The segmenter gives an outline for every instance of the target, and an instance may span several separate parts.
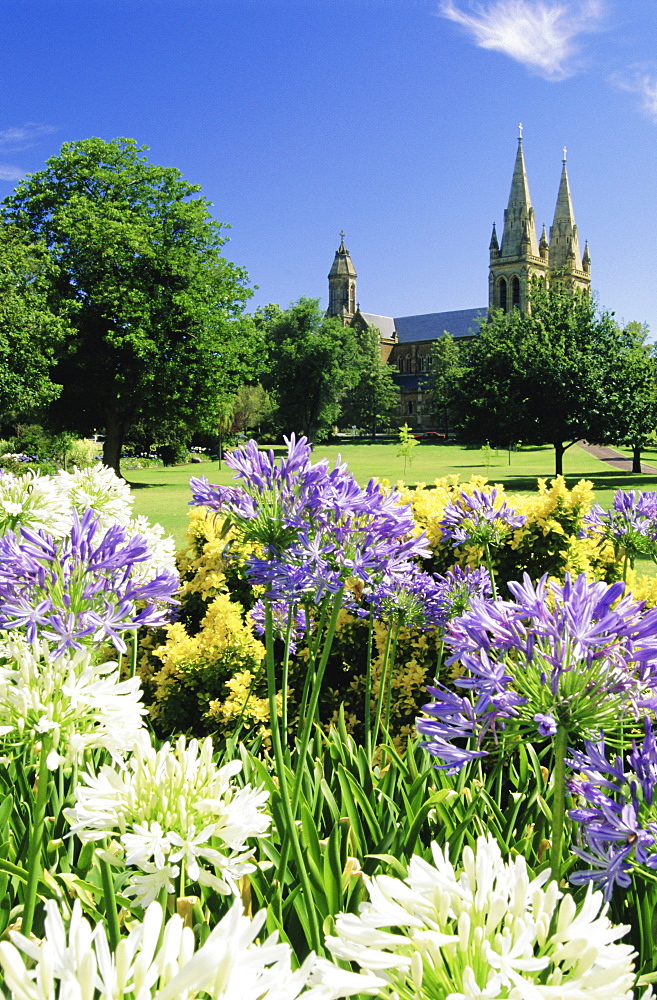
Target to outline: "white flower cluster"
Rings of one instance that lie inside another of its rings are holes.
[[[115,841],[105,856],[112,863],[139,870],[128,872],[130,884],[121,891],[146,906],[164,889],[173,893],[175,879],[183,872],[191,881],[207,885],[224,894],[237,893],[236,880],[255,869],[252,862],[253,848],[246,845],[248,838],[265,836],[272,818],[264,811],[268,795],[266,790],[235,786],[231,780],[242,768],[238,760],[219,767],[212,760],[212,741],[209,737],[201,743],[180,737],[173,748],[167,743],[155,751],[147,731],[143,730],[127,763],[119,767],[103,766],[98,773],[82,773],[77,787],[75,806],[64,811],[74,833],[84,842],[98,841],[115,834]]]
[[[0,476],[0,536],[11,530],[19,532],[21,527],[47,532],[58,540],[70,533],[74,509],[81,516],[90,508],[100,519],[100,534],[116,523],[126,528],[129,535],[140,534],[146,536],[152,556],[135,569],[134,577],[139,582],[146,582],[162,571],[175,571],[175,542],[160,525],[153,525],[143,516],[133,517],[134,498],[127,483],[116,476],[112,470],[99,463],[92,468],[76,469],[72,472],[61,471],[52,477],[29,471],[18,476],[6,472]]]
[[[366,986],[375,972],[388,982],[378,996],[389,998],[439,997],[445,1000],[586,1000],[624,1000],[633,996],[633,948],[617,942],[630,928],[610,924],[600,893],[589,892],[579,911],[571,896],[562,894],[554,880],[544,888],[549,872],[531,880],[523,857],[504,863],[497,842],[490,838],[478,840],[476,854],[468,847],[463,852],[463,869],[458,876],[446,852],[433,845],[433,866],[417,856],[411,860],[406,881],[383,875],[369,880],[370,901],[361,905],[360,915],[342,914],[336,918],[336,936],[327,938],[327,945],[335,957],[359,963]]]
[[[29,643],[19,640],[0,643],[0,735],[6,738],[6,745],[35,746],[47,736],[51,747],[48,763],[49,768],[80,763],[86,750],[105,748],[116,760],[134,747],[147,710],[141,705],[142,691],[138,677],[120,681],[117,662],[95,663],[93,650],[87,649],[65,653],[52,660],[46,642]]]
[[[262,909],[251,922],[243,913],[239,900],[211,932],[203,946],[196,951],[193,933],[176,914],[163,925],[163,912],[157,901],[150,904],[143,917],[119,943],[113,956],[102,923],[92,928],[75,901],[68,933],[55,901],[46,902],[45,936],[41,941],[31,940],[16,932],[11,932],[12,943],[0,942],[0,961],[11,1000],[156,1000],[192,1000],[200,995],[206,1000],[297,1000],[333,1000],[354,993],[362,978],[333,966],[322,974],[323,984],[307,987],[318,964],[311,955],[299,970],[292,971],[290,946],[279,942],[274,934],[262,943],[254,943],[267,915]]]

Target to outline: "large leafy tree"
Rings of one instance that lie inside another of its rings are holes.
[[[45,249],[29,242],[12,226],[0,224],[0,420],[7,421],[17,416],[31,415],[58,396],[62,388],[51,377],[51,369],[56,353],[68,330],[67,323],[49,308],[49,291],[53,268]]]
[[[621,346],[617,325],[608,313],[599,314],[595,304],[588,295],[573,290],[555,281],[547,289],[538,282],[532,288],[530,313],[524,314],[515,309],[508,313],[495,312],[477,337],[464,346],[462,353],[463,369],[454,394],[453,406],[456,422],[465,438],[480,443],[490,439],[504,445],[520,441],[535,445],[551,444],[555,451],[555,475],[563,474],[563,452],[580,438],[599,442],[611,433],[613,415],[608,404],[609,375]]]
[[[104,461],[119,472],[122,443],[127,430],[138,419],[144,426],[162,419],[193,430],[213,427],[218,399],[245,379],[256,329],[253,323],[238,314],[249,294],[246,273],[222,257],[223,226],[212,219],[207,201],[198,195],[199,188],[185,181],[178,170],[151,164],[133,139],[92,139],[64,144],[59,155],[48,161],[45,169],[28,177],[4,203],[4,218],[45,245],[55,266],[49,292],[49,305],[70,323],[74,332],[67,340],[52,377],[64,387],[53,409],[53,420],[67,428],[82,431],[105,429]]]
[[[376,435],[377,428],[386,425],[399,413],[399,390],[392,375],[393,367],[382,359],[380,345],[380,331],[374,327],[369,327],[358,334],[358,342],[361,355],[359,380],[348,393],[342,405],[342,418],[345,423],[368,428],[373,440]]]
[[[608,406],[613,417],[605,440],[615,444],[624,444],[631,448],[633,457],[632,472],[641,473],[641,452],[652,439],[657,428],[657,360],[654,353],[654,345],[647,343],[648,327],[636,322],[632,322],[618,333],[619,349],[610,368],[607,384]]]
[[[451,408],[456,387],[461,376],[462,370],[458,343],[449,332],[445,332],[443,336],[434,342],[431,352],[429,369],[429,373],[425,382],[431,402],[446,434],[449,436],[451,420]]]
[[[280,430],[304,434],[311,441],[320,441],[328,435],[332,426],[338,422],[344,397],[357,383],[362,369],[362,357],[355,330],[343,325],[339,318],[326,318],[320,309],[318,299],[301,298],[286,311],[272,304],[257,311],[256,322],[266,337],[269,353],[267,369],[261,380],[264,387],[270,394],[275,408],[274,420]]]

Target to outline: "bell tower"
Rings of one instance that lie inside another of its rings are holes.
[[[502,239],[499,245],[495,225],[490,243],[489,288],[489,310],[500,309],[507,312],[516,307],[523,312],[527,311],[531,281],[536,276],[547,280],[548,269],[547,242],[542,234],[540,245],[537,238],[534,211],[531,202],[522,146],[522,135],[523,125],[519,125],[518,145],[508,205],[504,213],[504,223]]]
[[[329,304],[326,316],[331,317],[339,317],[346,326],[356,313],[356,282],[357,274],[348,251],[344,243],[344,232],[340,232],[341,242],[328,275],[329,289]]]

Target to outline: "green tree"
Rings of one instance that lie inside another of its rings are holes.
[[[234,416],[232,426],[232,430],[236,432],[247,432],[256,428],[269,414],[271,410],[271,402],[267,393],[260,383],[253,385],[242,385],[233,396],[234,408]]]
[[[369,327],[358,335],[361,371],[355,386],[348,392],[342,407],[342,419],[346,423],[368,428],[372,439],[376,437],[377,428],[390,423],[391,419],[397,415],[399,408],[399,390],[392,376],[392,366],[382,359],[380,347],[380,331],[374,327]]]
[[[578,440],[601,441],[609,434],[613,419],[608,404],[609,375],[619,348],[618,329],[609,313],[598,314],[595,304],[587,294],[571,290],[561,283],[555,282],[547,289],[535,281],[531,296],[531,313],[523,314],[515,308],[506,314],[499,311],[493,314],[478,336],[462,348],[463,369],[454,398],[454,414],[457,425],[465,439],[480,444],[488,440],[505,445],[519,441],[534,445],[551,444],[555,452],[555,475],[563,474],[563,452]]]
[[[341,403],[347,393],[357,382],[361,372],[361,356],[355,331],[343,325],[339,319],[325,317],[319,306],[319,299],[302,298],[285,311],[272,304],[257,311],[256,322],[265,335],[269,350],[267,370],[262,379],[263,386],[270,393],[275,409],[274,420],[280,430],[304,434],[311,441],[322,441],[338,421],[341,413]]]
[[[430,358],[429,373],[425,383],[433,406],[442,423],[445,434],[449,436],[452,404],[461,374],[462,368],[458,344],[450,333],[446,331],[440,339],[436,340],[432,346]]]
[[[6,422],[19,416],[32,414],[57,397],[62,388],[51,377],[51,369],[56,353],[68,330],[67,322],[49,308],[49,289],[53,274],[53,266],[43,246],[33,244],[13,226],[0,224],[0,419]]]
[[[199,188],[185,181],[177,169],[151,165],[133,139],[91,139],[64,144],[59,155],[47,161],[46,168],[28,177],[4,203],[4,218],[47,246],[56,269],[49,286],[49,304],[74,327],[52,375],[64,387],[51,416],[55,424],[82,432],[105,428],[104,462],[119,472],[122,445],[126,432],[138,419],[145,426],[166,416],[174,425],[183,422],[189,430],[209,429],[215,424],[217,400],[249,373],[255,324],[239,314],[249,294],[246,273],[222,257],[223,225],[211,219],[208,201],[198,196]]]
[[[654,353],[654,345],[647,344],[648,327],[636,322],[632,322],[618,332],[618,352],[610,371],[607,386],[608,401],[612,419],[606,439],[609,443],[623,444],[631,448],[633,457],[632,472],[641,473],[641,453],[657,428],[657,360]]]

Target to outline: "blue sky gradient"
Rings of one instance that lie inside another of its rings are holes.
[[[501,234],[515,155],[518,122],[524,124],[524,148],[537,225],[552,223],[564,145],[581,247],[589,239],[593,287],[602,306],[615,311],[619,321],[646,321],[657,338],[657,291],[655,249],[657,234],[657,5],[640,0],[344,0],[5,0],[0,9],[3,44],[0,62],[0,197],[10,193],[19,178],[41,168],[66,140],[127,136],[149,147],[152,162],[178,167],[188,181],[200,184],[218,220],[231,224],[226,256],[246,268],[257,290],[248,308],[273,301],[285,306],[303,294],[327,300],[327,276],[342,228],[358,274],[358,299],[364,311],[398,316],[479,306],[487,303],[488,247],[493,221]]]

